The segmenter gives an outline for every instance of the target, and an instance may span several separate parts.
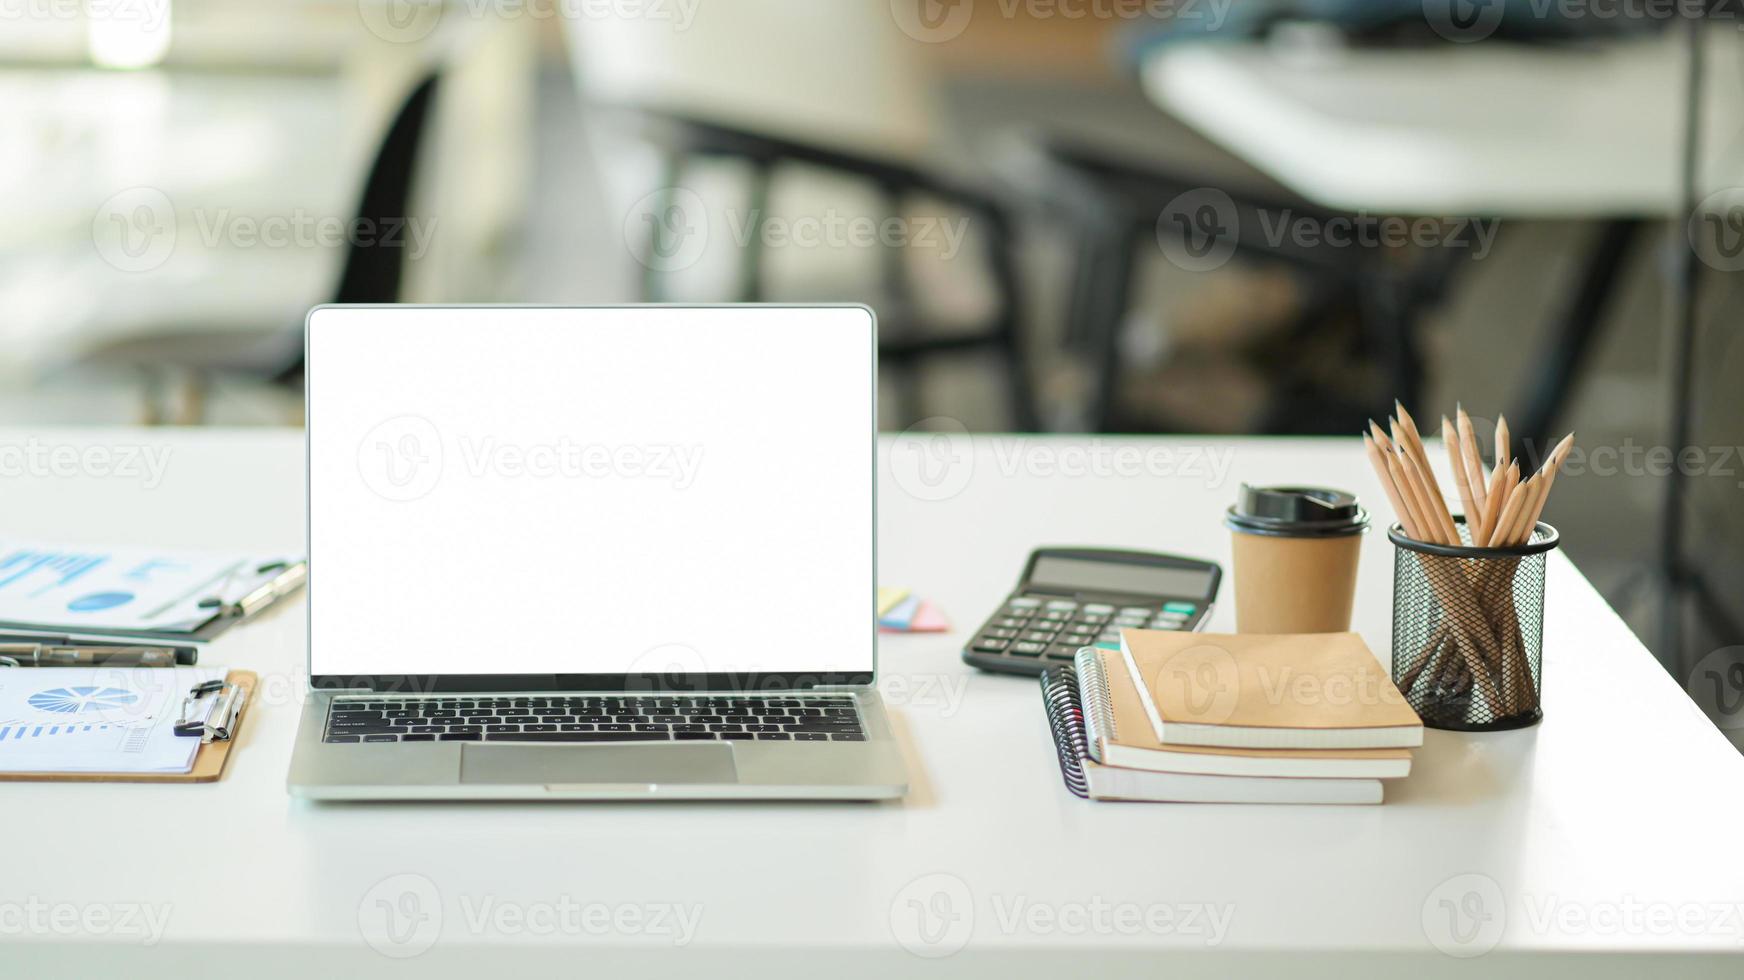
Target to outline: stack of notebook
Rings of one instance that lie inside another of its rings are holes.
[[[1358,634],[1225,635],[1123,630],[1119,649],[1085,648],[1071,666],[1045,674],[1041,684],[1067,785],[1078,795],[1096,799],[1189,802],[1372,804],[1382,802],[1382,780],[1408,775],[1412,748],[1422,743],[1422,723]]]

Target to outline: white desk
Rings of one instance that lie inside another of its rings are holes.
[[[1439,899],[1462,895],[1449,878],[1480,873],[1497,883],[1497,947],[1475,964],[1489,976],[1738,976],[1744,925],[1700,904],[1744,901],[1744,857],[1687,832],[1744,814],[1744,763],[1561,555],[1551,567],[1544,722],[1534,730],[1475,736],[1430,732],[1412,776],[1369,809],[1097,804],[1071,798],[1060,784],[1034,681],[972,673],[956,659],[963,633],[884,639],[882,681],[908,745],[914,790],[904,803],[866,805],[313,805],[290,801],[283,788],[301,683],[305,625],[290,607],[221,641],[207,658],[261,671],[264,696],[251,709],[229,773],[214,786],[9,785],[2,791],[11,832],[0,854],[0,976],[200,976],[211,969],[254,977],[530,976],[536,967],[583,978],[652,967],[650,975],[900,977],[916,966],[898,933],[924,952],[947,952],[959,937],[967,946],[938,961],[961,976],[1469,976],[1472,965],[1436,952],[1428,935],[1449,937]],[[1229,465],[1220,477],[1049,474],[1082,472],[1078,439],[979,440],[970,470],[954,498],[917,500],[882,465],[882,578],[936,598],[960,627],[971,627],[1008,589],[1034,543],[1166,548],[1228,560],[1218,516],[1239,482],[1320,480],[1381,499],[1353,441],[1241,441],[1210,446]],[[161,486],[122,476],[9,479],[0,531],[105,541],[295,548],[302,537],[301,437],[294,432],[0,431],[0,453],[35,437],[40,445],[161,445],[172,452]],[[487,902],[519,912],[569,901],[636,910],[665,902],[701,910],[692,942],[674,952],[670,940],[645,935],[522,935],[472,918]],[[1230,917],[1219,945],[1199,935],[1085,934],[1010,914],[1018,902],[1083,925],[1077,912],[1106,905],[1104,924],[1204,902]],[[435,888],[413,940],[439,922],[435,945],[417,957],[391,960],[364,944],[359,907],[400,897],[400,882]],[[34,903],[98,914],[141,903],[169,916],[158,946],[53,921],[20,932],[19,915]],[[1378,533],[1368,538],[1356,611],[1358,626],[1378,651],[1388,646],[1390,554]],[[910,898],[957,917],[938,920],[946,945],[917,945]],[[1200,459],[1192,440],[1106,440],[1100,444],[1170,453],[1179,468]],[[1631,929],[1605,917],[1627,903],[1674,916],[1668,934],[1644,911]],[[1670,953],[1649,966],[1623,952]],[[1688,935],[1675,917],[1705,916]]]
[[[1660,37],[1571,49],[1489,43],[1424,50],[1348,50],[1290,57],[1258,44],[1182,44],[1160,50],[1144,67],[1144,86],[1153,101],[1318,205],[1366,213],[1538,217],[1662,216],[1677,211],[1685,62],[1682,33],[1674,30]],[[1737,141],[1744,42],[1736,30],[1710,31],[1710,61],[1706,101],[1704,186],[1713,189],[1737,183],[1744,168]]]

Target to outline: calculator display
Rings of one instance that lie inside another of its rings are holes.
[[[1140,565],[1127,563],[1120,564],[1051,556],[1037,559],[1028,582],[1032,588],[1083,591],[1103,591],[1173,596],[1203,596],[1209,591],[1213,576],[1209,571]]]

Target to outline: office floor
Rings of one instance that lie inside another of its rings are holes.
[[[1664,444],[1669,397],[1659,379],[1665,304],[1662,276],[1673,241],[1661,230],[1639,248],[1569,418],[1577,419],[1582,448],[1616,452],[1617,466],[1593,465],[1560,484],[1553,518],[1565,531],[1569,552],[1650,646],[1655,646],[1656,605],[1643,577],[1657,544],[1655,524],[1663,480],[1645,471],[1641,453]],[[610,128],[584,112],[566,68],[553,61],[538,76],[529,213],[502,263],[515,271],[498,296],[552,303],[615,302],[633,298],[640,269],[627,254],[623,220],[599,189],[604,170],[614,166]],[[1506,410],[1529,384],[1533,347],[1573,272],[1572,257],[1593,229],[1574,223],[1540,222],[1504,226],[1492,253],[1463,270],[1460,285],[1431,319],[1430,357],[1434,391],[1426,411],[1464,404]],[[1025,83],[982,75],[952,80],[941,100],[953,125],[948,152],[971,166],[1017,123],[1070,125],[1078,132],[1160,152],[1213,180],[1254,181],[1257,176],[1186,130],[1159,118],[1133,93],[1093,82],[1032,88],[1023,99],[1011,95]],[[1736,506],[1744,475],[1744,446],[1744,404],[1725,383],[1744,369],[1744,340],[1721,327],[1744,300],[1733,281],[1713,276],[1702,343],[1697,445],[1712,448],[1694,483],[1691,536],[1697,561],[1720,596],[1744,596],[1744,507]],[[0,389],[0,419],[14,424],[131,422],[138,411],[137,379],[122,373],[62,372]],[[1165,356],[1169,334],[1194,310],[1202,321],[1208,279],[1176,270],[1158,255],[1141,264],[1138,297],[1123,348],[1141,366]],[[971,363],[929,371],[921,382],[926,413],[960,418],[972,431],[1005,425],[988,364]],[[1058,338],[1068,279],[1065,250],[1045,233],[1024,239],[1030,331],[1044,350]],[[261,391],[221,386],[212,401],[211,421],[227,424],[281,424],[290,414],[282,400]],[[1697,625],[1681,658],[1665,658],[1679,680],[1697,659],[1714,649],[1744,640],[1723,627]],[[1239,281],[1223,289],[1245,293],[1248,313],[1265,284]],[[1216,396],[1240,390],[1243,378],[1218,376]],[[1206,428],[1242,419],[1239,409],[1206,417]],[[1043,373],[1043,393],[1071,381]],[[974,288],[947,277],[937,284],[943,290]],[[1156,384],[1154,376],[1139,370],[1130,384]],[[1028,119],[1013,119],[1012,107],[1021,105]]]

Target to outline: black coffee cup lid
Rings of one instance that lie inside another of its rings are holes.
[[[1368,527],[1369,517],[1353,494],[1335,489],[1307,487],[1254,487],[1243,483],[1236,503],[1228,509],[1225,522],[1230,529],[1246,533],[1291,537],[1328,537],[1358,534]]]

